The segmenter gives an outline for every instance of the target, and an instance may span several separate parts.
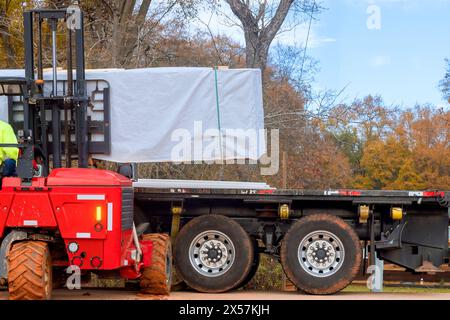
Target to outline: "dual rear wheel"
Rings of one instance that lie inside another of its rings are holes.
[[[257,244],[236,221],[224,216],[216,215],[208,215],[196,218],[192,220],[182,228],[176,240],[174,254],[177,273],[191,288],[201,292],[214,293],[230,291],[246,285],[252,278],[256,272],[259,262],[259,256]],[[338,217],[326,214],[318,214],[305,217],[294,223],[286,234],[281,244],[280,257],[284,271],[289,279],[302,291],[312,294],[333,294],[345,288],[354,278],[359,270],[362,257],[361,249],[358,236],[352,228],[344,221]]]
[[[241,226],[230,218],[218,215],[209,215],[196,218],[192,220],[182,228],[176,239],[174,254],[177,273],[191,288],[201,292],[215,293],[226,292],[238,288],[246,281],[254,263],[255,250],[253,241]]]
[[[352,227],[339,217],[325,214],[316,214],[301,219],[294,223],[283,239],[281,247],[281,263],[288,278],[301,290],[307,293],[319,295],[332,294],[339,292],[351,283],[359,271],[362,259],[362,252],[359,239]]]

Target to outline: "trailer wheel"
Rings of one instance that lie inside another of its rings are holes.
[[[8,277],[9,299],[12,300],[50,300],[52,291],[52,268],[50,252],[47,243],[39,241],[27,241],[14,244],[8,256],[9,266]]]
[[[153,244],[152,257],[152,262],[151,266],[144,268],[140,281],[141,292],[146,294],[163,295],[169,295],[171,286],[172,276],[172,249],[169,235],[164,234],[149,234],[141,236],[143,240],[151,240]]]
[[[230,218],[218,215],[207,215],[193,219],[180,230],[175,245],[174,256],[177,273],[190,287],[200,292],[213,293],[225,292],[233,289],[242,284],[250,272],[254,259],[254,250],[252,241],[249,236],[239,224]]]
[[[283,239],[281,249],[281,262],[284,270],[289,279],[301,290],[307,293],[320,295],[333,294],[343,289],[353,281],[361,266],[362,254],[359,239],[354,230],[344,221],[340,218],[326,214],[316,214],[301,219],[293,225]]]
[[[172,274],[172,281],[171,292],[175,292],[182,291],[188,288],[188,287],[184,280],[183,280],[177,275],[176,270],[174,267]]]

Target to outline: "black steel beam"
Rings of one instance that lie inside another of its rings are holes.
[[[34,81],[34,50],[33,46],[34,42],[33,35],[33,13],[28,11],[23,13],[24,21],[24,36],[25,58],[25,76],[28,81]]]
[[[76,79],[76,98],[78,102],[76,113],[77,131],[78,156],[79,168],[88,168],[88,154],[89,150],[88,139],[88,126],[87,111],[88,101],[86,89],[85,70],[84,43],[84,31],[82,27],[75,30]],[[81,26],[84,26],[83,19],[83,14],[80,14]]]

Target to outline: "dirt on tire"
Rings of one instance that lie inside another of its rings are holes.
[[[249,274],[254,262],[254,247],[251,239],[242,226],[232,219],[221,215],[211,214],[197,217],[186,224],[180,231],[175,242],[174,253],[175,266],[179,277],[184,280],[189,287],[199,292],[208,293],[223,293],[234,289],[240,287]],[[229,270],[219,276],[211,277],[206,276],[197,271],[190,260],[190,248],[193,240],[200,234],[209,230],[225,234],[232,242],[234,249],[234,261]]]
[[[149,240],[153,242],[152,258],[152,262],[151,266],[144,268],[140,280],[141,294],[161,295],[169,295],[171,290],[172,270],[172,250],[170,238],[167,234],[147,234],[142,236],[142,240]]]
[[[8,277],[9,300],[50,300],[52,291],[52,267],[49,249],[47,243],[39,241],[26,241],[13,244],[8,256],[9,268]]]
[[[237,287],[234,289],[244,288],[252,281],[256,274],[258,270],[260,262],[260,255],[258,245],[258,243],[256,239],[252,238],[252,240],[254,248],[254,254],[253,263],[250,271],[248,275],[244,281]]]
[[[306,293],[317,295],[328,295],[336,293],[342,290],[353,281],[360,269],[362,258],[362,251],[359,238],[354,229],[341,218],[327,214],[315,214],[302,218],[294,224],[293,224],[283,239],[281,249],[281,262],[284,270],[289,280],[294,283],[296,287]],[[297,253],[300,240],[309,233],[318,230],[326,230],[338,235],[343,243],[346,251],[346,257],[341,268],[334,274],[330,276],[321,278],[311,276],[303,270],[298,261]]]

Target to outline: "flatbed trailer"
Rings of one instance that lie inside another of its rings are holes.
[[[278,190],[270,188],[255,189],[209,188],[171,188],[166,186],[159,188],[142,179],[134,183],[135,217],[136,224],[149,223],[149,231],[170,233],[175,241],[174,259],[178,274],[192,288],[205,292],[223,292],[243,286],[254,276],[259,263],[259,253],[269,254],[279,259],[289,279],[301,290],[315,294],[329,294],[341,290],[353,280],[361,266],[364,243],[374,243],[363,252],[369,253],[372,261],[377,257],[416,273],[432,273],[440,271],[439,267],[449,263],[448,245],[449,211],[450,192],[430,191],[313,190]],[[228,253],[227,259],[217,254],[216,248],[226,249]],[[232,268],[237,263],[240,268]],[[234,256],[235,261],[227,260]]]

